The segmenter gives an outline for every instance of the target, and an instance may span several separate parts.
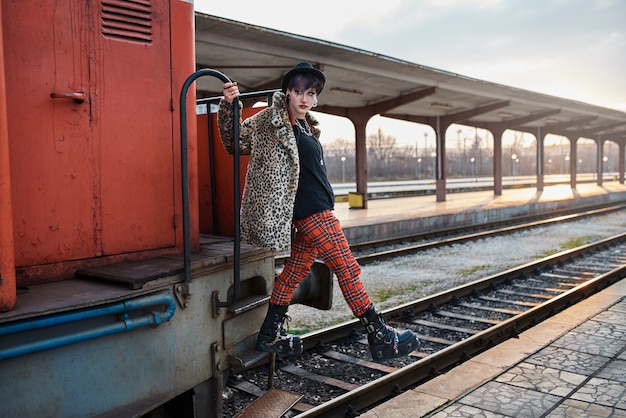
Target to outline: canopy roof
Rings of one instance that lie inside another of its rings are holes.
[[[282,75],[299,61],[306,61],[321,69],[326,75],[327,83],[319,99],[318,111],[344,116],[355,116],[360,110],[369,117],[375,114],[433,125],[437,117],[446,118],[446,122],[486,128],[502,127],[542,134],[551,133],[567,136],[573,139],[583,137],[626,142],[626,113],[620,111],[489,82],[334,43],[204,14],[196,13],[196,56],[197,68],[212,68],[220,71],[237,82],[242,92],[279,88]],[[221,96],[221,81],[201,78],[196,81],[198,97]]]

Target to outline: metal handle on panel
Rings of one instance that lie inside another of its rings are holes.
[[[52,93],[51,92],[50,97],[54,99],[71,99],[78,103],[82,103],[87,99],[87,95],[85,93],[79,92],[73,92],[71,93]]]

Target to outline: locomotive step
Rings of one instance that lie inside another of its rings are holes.
[[[237,369],[247,369],[253,366],[269,357],[269,353],[263,352],[253,348],[242,352],[228,356],[229,364],[232,368]]]
[[[233,303],[234,304],[227,308],[229,312],[238,315],[266,304],[269,302],[270,296],[268,295],[249,295],[244,297],[243,297]]]
[[[279,418],[289,411],[303,396],[289,392],[283,391],[272,387],[271,389],[251,403],[251,404],[234,417],[237,418],[257,418],[259,417],[270,418],[274,417]]]

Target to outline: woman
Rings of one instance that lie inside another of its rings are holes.
[[[398,331],[387,325],[383,318],[370,301],[359,277],[361,270],[352,254],[338,221],[334,214],[334,194],[327,177],[317,121],[309,111],[317,105],[317,96],[322,92],[325,82],[325,75],[308,63],[298,63],[282,77],[281,92],[274,93],[272,105],[240,123],[240,154],[250,154],[241,207],[241,230],[242,240],[254,245],[281,251],[291,245],[291,253],[274,285],[267,314],[257,340],[257,350],[287,355],[296,355],[302,352],[301,338],[287,333],[283,327],[291,297],[299,282],[305,278],[318,255],[337,277],[339,286],[348,305],[367,330],[371,354],[374,360],[381,361],[408,354],[420,345],[416,335],[410,331]],[[224,96],[219,105],[218,117],[222,141],[229,152],[233,153],[233,101],[239,94],[237,83],[224,83]],[[295,234],[291,240],[292,223],[295,228]]]

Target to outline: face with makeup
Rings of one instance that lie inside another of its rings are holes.
[[[317,96],[323,85],[321,81],[313,75],[309,74],[296,74],[288,81],[286,92],[287,101],[289,109],[294,118],[303,120],[307,112],[317,105]]]

